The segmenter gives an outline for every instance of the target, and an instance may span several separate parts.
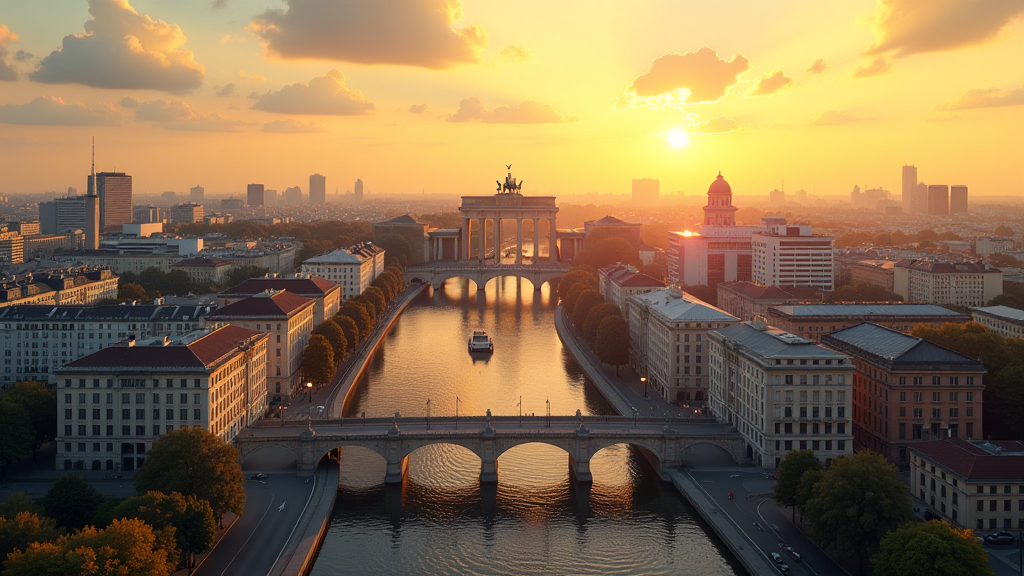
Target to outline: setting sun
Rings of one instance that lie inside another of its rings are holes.
[[[672,128],[667,134],[667,138],[668,144],[673,148],[678,149],[687,145],[689,141],[689,135],[683,128]]]

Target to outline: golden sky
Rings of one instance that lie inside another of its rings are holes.
[[[489,193],[509,162],[527,194],[626,193],[632,178],[659,178],[663,193],[703,194],[720,169],[737,194],[764,194],[775,186],[844,195],[856,184],[899,192],[901,164],[915,164],[927,183],[967,184],[973,195],[1024,195],[1024,0],[665,1],[573,0],[130,0],[0,0],[0,194],[85,188],[91,135],[97,138],[97,169],[132,173],[137,192],[184,191],[199,183],[211,194],[241,193],[249,181],[272,188],[307,187],[309,173],[325,174],[329,191],[350,189],[358,177],[375,193]],[[666,136],[674,128],[690,133],[686,146],[671,147]]]

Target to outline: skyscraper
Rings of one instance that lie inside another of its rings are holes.
[[[87,181],[87,195],[85,199],[85,238],[86,242],[85,247],[88,250],[98,250],[99,242],[99,236],[101,228],[101,212],[96,190],[95,184],[98,180],[95,171],[95,139],[93,136],[92,149],[92,157],[91,172]]]
[[[59,234],[71,230],[80,230],[85,231],[87,227],[86,208],[86,196],[74,196],[65,198],[60,196],[49,202],[42,202],[38,205],[39,209],[40,228],[41,234]]]
[[[363,198],[363,183],[361,179],[357,179],[354,186],[354,190],[355,200],[357,203],[362,202]]]
[[[912,207],[913,189],[917,181],[917,168],[912,165],[904,165],[902,168],[902,192],[901,200],[903,213],[912,213]]]
[[[961,214],[968,214],[968,188],[964,185],[953,185],[950,189],[950,215]]]
[[[101,172],[90,177],[88,182],[89,194],[99,196],[99,226],[101,231],[110,231],[119,232],[122,224],[132,223],[132,177],[126,173],[112,172]]]
[[[264,202],[264,184],[247,184],[247,206],[263,206]]]
[[[934,216],[945,216],[949,215],[949,189],[948,185],[928,185],[928,214]]]
[[[300,206],[302,203],[302,193],[301,188],[297,186],[293,186],[285,189],[280,199],[279,204],[285,206]]]
[[[193,203],[202,204],[204,201],[205,191],[204,186],[198,185],[191,188],[190,191],[190,201]]]
[[[310,176],[309,179],[309,203],[312,205],[320,205],[326,203],[326,178],[318,173]]]
[[[916,214],[928,214],[928,187],[924,182],[920,182],[913,187],[910,212]]]
[[[267,207],[272,207],[278,205],[278,194],[276,190],[270,189],[266,189],[264,192],[264,200],[263,205]]]
[[[642,205],[648,205],[657,203],[660,192],[660,181],[656,179],[645,178],[641,179],[632,179],[632,194],[631,198],[634,203]]]

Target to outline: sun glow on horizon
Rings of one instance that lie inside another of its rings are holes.
[[[667,132],[667,141],[670,147],[677,149],[685,147],[689,142],[689,135],[683,128],[673,128]]]

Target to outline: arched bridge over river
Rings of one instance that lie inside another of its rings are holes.
[[[435,289],[440,288],[446,280],[459,277],[467,278],[476,283],[478,290],[483,290],[486,283],[492,279],[503,276],[513,276],[528,279],[538,291],[543,283],[564,276],[571,269],[568,264],[555,263],[521,264],[505,264],[462,262],[440,262],[433,264],[410,266],[405,270],[405,277],[410,281],[416,279],[430,285]]]

